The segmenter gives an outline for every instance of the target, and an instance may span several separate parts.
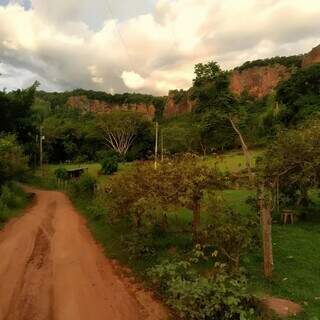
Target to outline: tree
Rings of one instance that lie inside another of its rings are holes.
[[[28,158],[24,154],[21,146],[18,145],[15,135],[1,135],[0,138],[0,185],[7,181],[17,178],[26,171],[28,167],[27,162],[28,164]]]
[[[35,137],[37,130],[33,122],[32,112],[31,108],[34,102],[35,94],[36,90],[40,83],[35,82],[31,87],[23,90],[12,91],[8,93],[4,91],[0,92],[0,132],[3,132],[15,134],[17,140],[28,154],[31,155],[35,153]]]
[[[220,67],[218,66],[216,62],[209,62],[206,64],[200,64],[196,65],[195,70],[196,77],[194,81],[194,85],[192,89],[192,97],[197,100],[198,104],[197,112],[204,113],[208,118],[208,112],[212,112],[216,115],[219,115],[218,119],[222,120],[222,123],[227,120],[236,134],[238,135],[246,161],[246,165],[248,172],[249,179],[252,185],[254,184],[254,176],[252,171],[251,156],[247,145],[239,127],[241,113],[239,111],[239,106],[235,98],[229,89],[229,76],[228,72],[221,71]]]
[[[138,165],[128,172],[117,175],[111,178],[109,185],[110,194],[110,202],[113,207],[113,211],[117,212],[121,215],[126,215],[129,211],[135,218],[136,227],[141,227],[143,217],[154,208],[161,212],[165,221],[165,212],[173,208],[187,208],[191,210],[193,214],[192,228],[193,238],[196,243],[198,239],[199,230],[201,221],[200,220],[201,201],[205,192],[209,188],[217,189],[223,186],[223,180],[219,173],[214,169],[210,168],[198,157],[191,155],[183,155],[185,156],[167,159],[159,164],[156,170],[151,163]]]
[[[196,78],[193,80],[194,86],[200,86],[207,83],[215,80],[217,76],[221,73],[221,69],[217,62],[210,61],[210,62],[203,64],[204,63],[199,63],[195,65],[195,72]]]
[[[284,106],[280,115],[282,121],[285,125],[298,124],[305,120],[313,114],[319,113],[320,109],[320,64],[315,64],[315,65],[299,70],[288,79],[280,84],[277,91],[277,100]]]
[[[130,149],[133,145],[139,134],[142,130],[150,129],[151,123],[141,114],[136,112],[126,111],[113,111],[113,112],[99,116],[98,126],[103,136],[105,143],[107,147],[111,148],[118,153],[121,157],[125,157]]]
[[[320,135],[320,119],[307,121],[301,128],[292,130],[285,130],[279,133],[277,137],[267,150],[264,156],[258,163],[257,171],[258,199],[262,228],[264,255],[264,272],[267,277],[271,277],[273,268],[272,241],[272,235],[271,231],[272,223],[272,212],[275,206],[275,200],[279,193],[283,193],[292,198],[292,203],[295,208],[308,201],[308,190],[320,186],[320,151],[319,147]]]

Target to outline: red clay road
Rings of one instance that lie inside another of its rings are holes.
[[[86,226],[84,219],[76,212],[68,198],[63,193],[57,192],[28,189],[35,193],[35,199],[32,205],[28,208],[23,216],[10,222],[0,233],[0,320],[145,320],[165,320],[167,315],[165,309],[146,292],[129,283],[126,279],[119,276],[114,269],[112,263],[104,255],[101,249],[94,241]]]

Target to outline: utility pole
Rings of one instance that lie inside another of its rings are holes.
[[[161,162],[163,162],[164,158],[164,144],[163,141],[164,143],[163,138],[163,130],[161,130]]]
[[[40,126],[40,142],[39,140],[40,146],[40,157],[39,162],[40,160],[40,166],[41,176],[43,176],[43,142],[44,138],[43,133],[43,128],[44,127]]]
[[[159,127],[158,122],[156,122],[156,126],[155,139],[155,153],[154,168],[157,169],[157,165],[158,151],[158,135]]]

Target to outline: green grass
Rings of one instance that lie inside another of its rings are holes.
[[[320,318],[320,230],[320,224],[299,221],[293,225],[287,225],[273,224],[274,273],[273,281],[269,281],[264,278],[262,271],[263,258],[262,253],[259,249],[252,253],[243,260],[248,273],[251,291],[258,295],[270,294],[279,297],[290,299],[301,304],[303,306],[305,313],[295,318],[307,320]],[[224,197],[230,206],[237,210],[242,214],[248,214],[250,209],[249,205],[245,203],[247,197],[254,193],[246,190],[228,190],[224,192]],[[315,197],[317,193],[313,191],[313,200],[317,203],[320,199]]]
[[[223,155],[211,156],[206,157],[205,159],[208,164],[208,165],[213,166],[217,165],[217,168],[223,171],[224,172],[237,172],[242,170],[246,168],[245,159],[245,158],[241,150],[237,151],[234,151],[227,153]],[[252,164],[254,167],[256,158],[262,155],[263,151],[264,150],[252,150],[251,152],[252,160]]]
[[[54,176],[54,171],[58,168],[62,167],[66,169],[87,168],[88,170],[88,174],[89,174],[98,179],[98,183],[102,185],[107,181],[108,177],[107,175],[102,175],[100,174],[101,166],[99,163],[90,163],[86,164],[85,163],[81,164],[54,164],[44,165],[43,169],[44,179],[41,180],[48,180],[48,186],[53,184]],[[120,163],[119,166],[119,171],[128,169],[129,168],[134,165],[134,162],[130,163]],[[40,175],[40,171],[38,170],[35,174],[35,176],[39,177]],[[56,187],[55,183],[53,186]]]

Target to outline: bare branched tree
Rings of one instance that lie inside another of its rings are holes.
[[[121,156],[125,156],[130,148],[133,144],[135,140],[138,131],[139,123],[141,120],[141,115],[133,112],[127,111],[116,111],[111,113],[104,115],[100,117],[99,127],[102,133],[105,140],[106,145],[114,150]]]

